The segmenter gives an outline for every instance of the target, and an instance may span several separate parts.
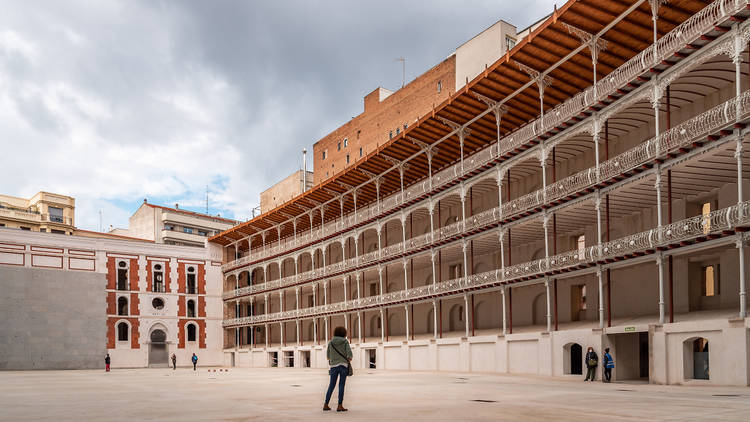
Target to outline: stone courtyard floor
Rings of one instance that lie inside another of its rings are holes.
[[[277,368],[263,369],[232,368],[228,373],[180,368],[176,371],[165,369],[129,369],[105,371],[46,371],[0,372],[0,421],[129,421],[158,420],[162,421],[345,420],[368,421],[379,420],[389,422],[419,420],[446,421],[482,420],[607,421],[687,421],[691,420],[750,421],[750,388],[691,386],[661,386],[638,383],[583,383],[580,378],[558,379],[524,376],[408,372],[360,370],[347,383],[345,405],[351,410],[346,413],[322,412],[321,408],[327,381],[326,370]]]

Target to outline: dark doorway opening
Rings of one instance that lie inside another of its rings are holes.
[[[368,349],[367,352],[368,352],[367,357],[368,355],[368,368],[372,369],[376,369],[376,350],[374,349]]]
[[[583,374],[582,369],[582,363],[583,359],[582,352],[582,346],[576,343],[570,346],[570,374],[581,375]]]

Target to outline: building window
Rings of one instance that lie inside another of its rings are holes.
[[[437,91],[439,94],[442,90],[442,81],[438,81],[437,84]]]
[[[40,232],[46,232],[46,228],[40,228]]]
[[[389,139],[392,139],[393,137],[393,131],[390,131],[389,134]]]
[[[198,235],[205,236],[209,235],[208,234],[207,231],[203,230],[198,230]]]
[[[164,224],[164,230],[166,230],[173,231],[174,229],[174,225],[170,225],[166,224],[165,226]]]
[[[361,146],[359,149],[359,157],[362,157],[363,155],[363,149]]]
[[[343,142],[344,148],[348,147],[348,138],[344,138]]]
[[[325,160],[327,157],[327,150],[324,150],[322,154],[322,160]]]
[[[515,45],[516,44],[516,40],[509,36],[506,36],[505,40],[505,44],[506,50],[507,51],[511,50]]]
[[[348,154],[346,154],[346,164],[349,164],[350,162],[350,155]]]
[[[128,341],[129,335],[129,329],[128,324],[124,322],[120,322],[117,326],[117,335],[118,341]]]
[[[187,270],[187,293],[190,294],[196,294],[196,280],[195,267],[190,266]]]
[[[408,126],[408,124],[406,123],[404,123],[403,128],[405,132]]]
[[[117,305],[117,315],[123,316],[127,316],[128,314],[128,301],[126,297],[120,297],[118,298]]]
[[[357,139],[360,139],[361,130],[358,130],[357,133]]]
[[[126,261],[119,261],[117,271],[117,290],[128,290],[128,267]]]
[[[30,231],[31,229],[32,228],[28,227],[21,226],[20,229],[26,231]]]
[[[65,231],[63,230],[51,229],[51,233],[56,234],[65,234]]]
[[[400,132],[400,128],[396,128],[396,135],[398,136]]]
[[[341,149],[341,142],[340,140],[337,144],[337,150],[340,151]]]
[[[187,327],[187,341],[191,342],[195,342],[196,340],[196,328],[195,324],[188,324]]]
[[[154,298],[152,301],[152,307],[157,310],[160,310],[164,308],[165,304],[163,299],[159,298]]]
[[[701,272],[702,276],[702,296],[709,297],[716,296],[720,294],[719,272],[719,265],[710,265],[703,267]]]
[[[52,206],[48,207],[49,217],[49,221],[62,223],[64,222],[63,215],[63,210],[62,208],[54,207],[50,207]]]
[[[153,268],[153,281],[154,279],[153,288],[153,292],[164,292],[165,290],[163,269],[161,264],[156,264]]]
[[[183,232],[188,234],[192,234],[193,233],[193,229],[188,227],[183,227]]]
[[[193,300],[188,300],[187,303],[187,317],[195,317],[195,301]]]

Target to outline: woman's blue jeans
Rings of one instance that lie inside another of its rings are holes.
[[[338,396],[338,404],[342,404],[343,402],[346,379],[348,375],[348,366],[337,366],[329,369],[330,381],[328,389],[326,394],[325,403],[328,404],[330,400],[332,394],[335,387],[337,378],[339,379]]]

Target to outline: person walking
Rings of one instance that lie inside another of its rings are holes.
[[[106,372],[110,372],[110,364],[111,362],[110,355],[107,353],[105,357],[105,370]]]
[[[339,381],[338,389],[338,403],[337,412],[343,412],[349,410],[343,407],[343,402],[345,386],[347,376],[352,375],[350,360],[352,360],[353,354],[348,341],[346,338],[347,332],[344,327],[339,326],[335,328],[332,340],[328,343],[327,352],[327,357],[329,364],[329,370],[330,380],[324,403],[323,410],[326,411],[332,410],[329,406],[330,399],[336,384],[337,377]]]
[[[196,366],[198,361],[198,358],[196,354],[194,352],[191,359],[194,367],[194,371],[196,370]]]
[[[603,356],[603,363],[604,371],[603,382],[607,382],[607,383],[611,382],[611,374],[614,367],[614,361],[610,353],[610,349],[605,347],[605,352]]]
[[[587,372],[586,377],[583,381],[589,381],[589,379],[594,382],[595,378],[596,369],[598,365],[598,357],[596,353],[593,348],[589,346],[586,353],[585,358],[585,363],[587,367]]]
[[[173,353],[173,355],[171,357],[172,364],[173,366],[173,370],[176,370],[176,354]]]

